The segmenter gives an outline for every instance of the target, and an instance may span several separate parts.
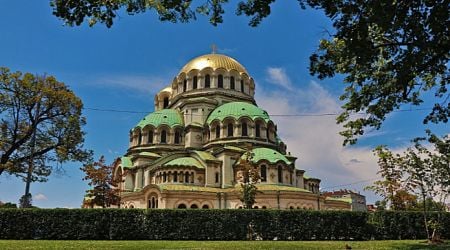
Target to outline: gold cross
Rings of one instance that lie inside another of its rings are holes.
[[[212,54],[216,54],[217,50],[217,46],[214,44],[211,45],[212,53]]]

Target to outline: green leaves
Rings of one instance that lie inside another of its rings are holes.
[[[84,137],[85,133],[81,129],[85,122],[82,112],[82,101],[63,83],[57,81],[53,76],[37,76],[27,73],[11,72],[6,68],[0,68],[0,126],[1,130],[0,147],[0,174],[4,171],[22,177],[27,173],[29,165],[33,161],[33,181],[46,181],[46,177],[51,173],[51,163],[60,163],[68,161],[83,161],[90,158],[91,152],[83,149]]]

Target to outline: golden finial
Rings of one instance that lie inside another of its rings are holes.
[[[217,46],[214,44],[211,45],[212,53],[212,54],[216,54],[217,50]]]

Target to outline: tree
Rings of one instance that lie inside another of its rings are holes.
[[[87,180],[89,185],[92,188],[86,191],[91,206],[95,205],[100,206],[104,208],[109,207],[112,205],[118,205],[120,202],[120,198],[118,194],[119,190],[118,188],[117,177],[114,180],[112,170],[113,172],[113,165],[109,165],[105,164],[104,156],[101,156],[99,160],[96,162],[89,163],[84,165],[80,168],[85,174],[83,180]]]
[[[243,204],[245,209],[252,209],[254,204],[256,201],[257,188],[256,185],[259,181],[260,177],[258,169],[252,162],[253,154],[249,146],[248,151],[244,153],[244,158],[241,158],[238,165],[238,169],[240,170],[242,175],[240,184],[241,188],[240,192],[241,194],[240,199]]]
[[[85,123],[85,119],[82,115],[82,101],[63,83],[58,81],[52,76],[36,76],[28,73],[24,74],[20,72],[11,72],[6,68],[0,68],[0,155],[0,175],[5,171],[14,174],[20,174],[28,171],[27,167],[31,163],[43,168],[43,171],[33,170],[39,177],[47,175],[48,167],[43,164],[58,163],[69,161],[84,161],[90,158],[91,152],[83,149],[84,133],[81,128]]]
[[[0,202],[0,209],[5,208],[5,209],[8,208],[17,208],[17,204],[9,202],[5,203]]]
[[[450,193],[450,136],[448,135],[441,138],[433,134],[427,129],[428,138],[416,138],[414,141],[414,147],[411,147],[401,154],[393,154],[386,148],[382,149],[381,157],[389,158],[388,162],[380,159],[382,163],[389,162],[389,169],[395,169],[395,171],[385,171],[383,164],[380,164],[380,172],[384,180],[375,182],[373,187],[369,187],[374,190],[393,190],[385,183],[390,183],[391,174],[384,174],[395,172],[395,188],[402,187],[396,190],[396,194],[403,190],[414,193],[420,197],[421,205],[424,218],[425,228],[429,241],[433,242],[440,241],[439,232],[442,226],[441,213],[445,212],[445,203]],[[437,219],[430,219],[430,210],[437,211]],[[395,204],[395,194],[387,192],[392,198],[392,204]],[[438,205],[430,208],[430,200],[434,200]],[[427,144],[422,143],[426,140]]]
[[[30,183],[36,181],[46,181],[51,172],[53,163],[59,164],[69,161],[84,161],[90,158],[91,152],[83,149],[84,133],[81,128],[85,123],[85,118],[81,116],[82,102],[64,83],[58,81],[52,76],[37,76],[28,73],[14,72],[2,67],[0,73],[0,175],[4,172],[21,177],[26,183],[25,193],[21,200],[21,207],[31,207]]]
[[[337,118],[337,122],[344,124],[344,130],[340,133],[345,137],[344,144],[354,144],[367,127],[379,129],[389,113],[400,108],[402,104],[420,105],[424,92],[434,91],[436,100],[431,113],[425,117],[424,122],[447,122],[450,114],[449,94],[447,92],[449,77],[448,63],[450,47],[450,21],[448,8],[449,0],[392,1],[386,0],[374,1],[352,0],[298,0],[300,8],[310,7],[321,10],[332,20],[335,31],[329,31],[331,37],[321,40],[317,51],[310,56],[310,73],[322,79],[341,74],[345,76],[344,80],[346,87],[342,96],[344,112]],[[156,11],[162,21],[185,22],[196,19],[196,13],[208,16],[211,24],[216,25],[223,22],[224,5],[229,0],[205,1],[195,6],[191,0],[163,1],[125,0],[95,0],[87,1],[51,0],[54,14],[70,25],[81,25],[87,18],[90,25],[100,22],[111,28],[118,11],[123,9],[131,15],[151,10]],[[276,0],[248,0],[237,3],[236,15],[245,15],[251,17],[249,25],[256,26],[266,17],[270,15],[271,10],[270,5]],[[367,113],[366,117],[355,118],[350,115],[359,112]]]

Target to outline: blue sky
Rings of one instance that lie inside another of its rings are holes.
[[[217,44],[219,51],[236,59],[244,65],[256,82],[256,102],[272,115],[339,112],[340,103],[338,99],[344,88],[340,77],[321,81],[308,74],[309,56],[316,48],[319,40],[332,30],[330,21],[317,10],[301,10],[296,1],[278,1],[272,5],[272,14],[256,28],[247,26],[248,18],[234,16],[235,5],[228,3],[223,23],[217,27],[211,26],[203,16],[188,24],[161,23],[154,14],[148,13],[132,16],[122,13],[110,30],[99,24],[92,28],[85,25],[78,27],[64,26],[62,21],[53,16],[48,1],[3,0],[0,12],[0,66],[5,66],[15,71],[54,75],[57,79],[66,83],[84,101],[87,124],[86,147],[94,150],[97,159],[102,154],[110,162],[127,151],[128,131],[148,112],[153,111],[153,95],[172,81],[183,65],[194,57],[211,52],[211,44]],[[335,124],[333,116],[306,117],[273,116],[273,120],[278,124],[278,131],[292,153],[298,157],[297,168],[306,169],[308,174],[322,179],[322,188],[347,188],[362,191],[372,203],[377,197],[361,190],[370,180],[376,178],[376,160],[370,151],[378,144],[386,144],[400,151],[406,146],[411,138],[423,135],[424,127],[421,123],[426,111],[396,112],[389,116],[381,130],[371,132],[359,141],[358,145],[345,148],[341,147],[342,139],[337,133],[341,128]],[[32,184],[31,189],[34,199],[34,204],[40,207],[79,207],[87,185],[82,179],[82,174],[77,163],[67,163],[63,165],[64,172],[52,174],[48,182]],[[3,174],[0,178],[0,201],[17,202],[24,190],[24,183],[14,177]],[[98,112],[91,108],[136,111],[141,113]],[[450,133],[446,124],[432,127],[437,134]],[[424,108],[433,105],[425,102]]]

